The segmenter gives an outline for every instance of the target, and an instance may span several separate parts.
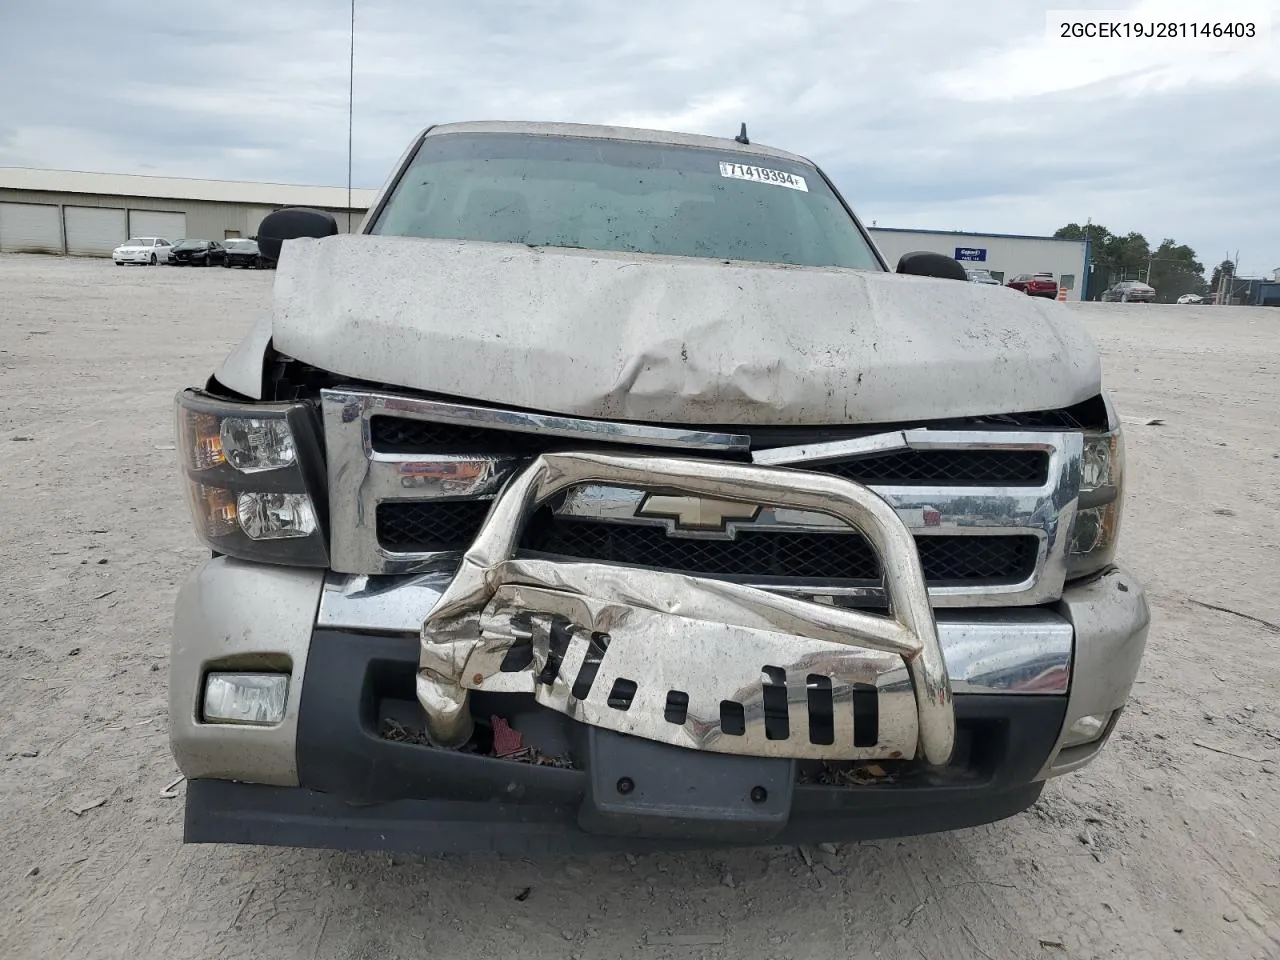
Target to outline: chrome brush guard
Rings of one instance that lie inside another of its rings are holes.
[[[817,759],[919,759],[945,765],[953,750],[955,725],[950,686],[914,540],[891,506],[865,486],[828,475],[711,460],[585,453],[542,454],[504,487],[454,578],[423,623],[417,689],[431,739],[440,746],[461,746],[472,733],[468,690],[532,694],[539,703],[590,725],[683,747],[730,754]],[[880,559],[891,614],[884,616],[824,605],[743,585],[637,567],[516,558],[520,530],[543,502],[572,486],[600,483],[671,495],[819,512],[843,521],[860,531]],[[875,697],[871,711],[855,709],[855,698]]]

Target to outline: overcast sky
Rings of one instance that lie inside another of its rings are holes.
[[[1269,43],[1216,51],[1190,40],[1163,47],[1151,42],[1049,43],[1045,33],[1048,8],[1144,9],[1160,20],[1222,20],[1265,10],[1279,26],[1280,0],[1115,0],[1099,3],[998,0],[966,5],[947,0],[626,0],[356,0],[354,176],[356,186],[378,186],[411,137],[426,124],[464,119],[535,119],[628,124],[732,136],[746,119],[752,139],[803,153],[823,165],[865,220],[888,226],[1039,234],[1088,217],[1116,231],[1139,230],[1155,244],[1168,235],[1193,246],[1207,267],[1239,248],[1242,275],[1280,267],[1280,25]],[[87,0],[0,0],[0,164],[332,185],[346,182],[349,0],[190,3]]]

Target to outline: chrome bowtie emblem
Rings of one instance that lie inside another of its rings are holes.
[[[675,520],[676,529],[701,530],[724,530],[728,520],[754,520],[761,509],[758,505],[740,502],[681,496],[647,495],[636,510],[636,516],[659,518]]]

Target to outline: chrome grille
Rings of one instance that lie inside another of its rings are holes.
[[[708,429],[654,427],[489,409],[362,390],[323,390],[322,397],[329,471],[333,570],[346,574],[390,574],[448,567],[470,543],[492,499],[516,470],[547,448],[614,449],[621,444],[742,461],[749,455],[750,437]],[[913,429],[793,448],[768,448],[755,456],[760,462],[835,475],[869,485],[898,511],[914,535],[935,606],[1038,604],[1059,598],[1065,574],[1065,542],[1076,508],[1082,440],[1079,431],[1005,429]],[[520,548],[546,556],[633,564],[735,579],[774,589],[816,595],[870,596],[880,593],[879,572],[861,536],[823,514],[764,508],[751,520],[729,520],[721,530],[682,529],[674,519],[641,514],[641,491],[589,485],[576,487],[531,523]]]

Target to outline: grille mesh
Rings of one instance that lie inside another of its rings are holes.
[[[878,561],[868,542],[860,534],[738,531],[735,540],[702,540],[667,536],[662,528],[590,521],[557,519],[544,516],[541,523],[532,523],[523,543],[524,548],[580,559],[633,564],[707,575],[879,580],[881,573]],[[1037,539],[1029,536],[924,536],[916,540],[926,578],[931,581],[1022,580],[1031,574],[1036,558]]]
[[[407,551],[441,551],[464,550],[472,543],[491,505],[491,501],[461,501],[415,502],[383,502],[377,508],[377,529],[379,541],[388,549]]]
[[[480,451],[497,455],[511,452],[534,456],[550,447],[547,436],[475,426],[448,424],[385,416],[374,416],[370,422],[371,439],[375,450],[393,453],[462,453]]]
[[[912,450],[812,466],[806,469],[869,484],[916,484],[1036,486],[1046,481],[1049,457],[1044,451],[994,450]],[[547,450],[573,444],[539,435],[483,427],[446,424],[376,415],[370,422],[372,445],[379,451],[393,453],[458,453],[483,452],[494,455],[511,454],[530,457]]]
[[[532,519],[522,541],[521,548],[577,559],[630,564],[714,576],[879,580],[881,574],[875,553],[860,535],[848,533],[816,533],[739,531],[735,540],[702,540],[667,536],[663,528],[559,518],[544,509]],[[1038,540],[1031,536],[924,536],[916,539],[925,575],[930,582],[1019,582],[1031,575],[1036,561]],[[487,501],[385,502],[378,509],[378,534],[383,547],[404,551],[463,550],[470,545],[488,509]]]
[[[814,466],[812,470],[867,484],[943,484],[952,486],[997,485],[1042,485],[1047,477],[1049,455],[1043,451],[997,450],[912,450]]]

